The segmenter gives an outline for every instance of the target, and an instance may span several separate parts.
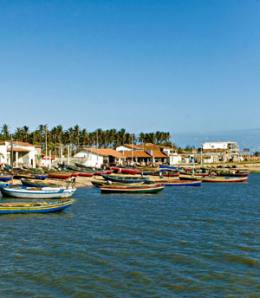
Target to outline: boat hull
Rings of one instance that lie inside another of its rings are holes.
[[[48,176],[50,178],[56,179],[60,179],[64,180],[72,177],[73,174],[71,173],[49,173]]]
[[[0,203],[0,214],[5,214],[36,213],[48,213],[59,212],[69,207],[73,204],[74,200],[70,199],[69,200],[65,200],[53,203],[40,203],[32,204],[34,203],[29,204],[23,203]]]
[[[126,177],[107,175],[103,175],[103,178],[108,181],[112,181],[112,182],[128,184],[137,183],[143,183],[147,181],[148,181],[148,179],[140,177]]]
[[[112,186],[100,186],[99,188],[102,193],[121,193],[140,194],[150,194],[157,193],[163,190],[165,186],[161,185],[155,185],[157,186],[153,186],[135,187],[124,187],[116,186],[118,187]]]
[[[71,188],[66,189],[62,188],[48,188],[44,187],[44,188],[38,190],[35,188],[26,187],[24,188],[12,188],[7,187],[1,189],[3,195],[14,198],[31,199],[51,199],[68,198],[72,196],[76,190],[77,189]]]
[[[12,180],[12,176],[1,176],[0,174],[0,181],[3,182],[7,182],[11,180]]]
[[[218,176],[214,177],[204,177],[202,181],[204,182],[211,183],[241,183],[246,182],[248,181],[248,177],[227,177]]]

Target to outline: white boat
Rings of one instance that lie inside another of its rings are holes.
[[[76,188],[68,187],[70,188],[60,187],[41,187],[43,188],[31,187],[18,186],[14,187],[5,187],[1,189],[2,193],[6,196],[15,198],[32,199],[50,199],[67,198],[72,196],[76,190]]]

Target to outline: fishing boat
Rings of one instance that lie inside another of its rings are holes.
[[[118,173],[122,174],[133,175],[140,174],[143,172],[139,169],[129,168],[111,167],[111,171],[112,169],[114,173]]]
[[[241,177],[223,176],[206,176],[208,177],[203,177],[202,180],[203,182],[218,183],[238,183],[247,182],[248,178],[249,177]]]
[[[100,176],[113,174],[111,173],[114,171],[110,170],[100,170],[102,171],[98,171],[93,174],[96,176]]]
[[[35,179],[37,180],[33,179],[28,179],[22,178],[21,181],[24,186],[29,187],[42,187],[40,188],[45,187],[60,187],[60,185],[54,183],[50,183],[42,181]]]
[[[32,176],[34,176],[34,179],[43,180],[47,179],[48,177],[48,175],[42,174],[37,174]]]
[[[129,184],[134,183],[143,183],[150,180],[146,179],[148,178],[140,177],[133,177],[125,176],[107,175],[102,175],[105,180],[120,183],[125,183]]]
[[[99,187],[100,191],[103,193],[127,193],[150,194],[157,193],[163,190],[164,188],[164,186],[160,184],[150,184],[132,185],[115,185],[111,184],[113,185],[103,185]]]
[[[186,186],[197,187],[201,186],[202,182],[203,181],[195,180],[194,181],[192,180],[187,181],[181,180],[170,180],[168,181],[161,181],[161,183],[165,186],[178,186],[176,187],[182,186]]]
[[[205,176],[194,174],[180,174],[179,177],[181,180],[196,180],[200,181],[205,178],[202,177],[206,177]]]
[[[13,177],[10,175],[0,175],[0,181],[2,182],[6,182],[12,180]]]
[[[4,196],[12,197],[14,198],[35,199],[51,199],[66,198],[70,197],[75,193],[76,189],[77,188],[67,187],[69,188],[61,187],[34,187],[14,186],[12,187],[8,186],[10,187],[5,187],[1,189],[2,192]]]
[[[72,177],[72,173],[69,173],[71,172],[66,173],[52,172],[48,174],[48,177],[51,178],[56,179],[60,179],[64,180]]]
[[[1,202],[0,205],[0,214],[8,214],[27,213],[45,213],[58,212],[63,210],[71,206],[74,201],[73,199],[63,199],[63,200],[48,202],[45,201],[41,202]]]
[[[82,170],[93,173],[96,171],[91,167],[89,167],[79,163],[75,163],[75,167],[76,166],[81,169],[82,172]]]
[[[81,177],[92,177],[93,175],[93,173],[87,172],[78,172],[78,176]]]

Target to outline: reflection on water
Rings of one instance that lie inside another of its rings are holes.
[[[1,229],[0,238],[1,266],[0,297],[218,297],[258,297],[260,293],[260,176],[252,175],[248,184],[206,184],[201,188],[168,188],[159,194],[151,195],[101,195],[95,188],[79,190],[75,196],[77,202],[65,212],[54,214],[4,215],[0,216]]]

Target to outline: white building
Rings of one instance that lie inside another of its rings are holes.
[[[37,148],[33,145],[25,142],[15,141],[13,141],[13,145],[11,145],[11,141],[4,141],[0,142],[0,164],[7,164],[11,165],[11,152],[13,152],[13,165],[16,167],[24,166],[27,167],[35,167],[40,156],[39,148]]]
[[[121,153],[113,149],[103,149],[91,148],[87,148],[80,151],[74,155],[73,159],[76,160],[81,163],[88,167],[99,168],[102,166],[112,164],[122,164],[123,156]]]
[[[240,157],[239,146],[237,142],[227,141],[225,142],[206,142],[202,145],[203,153],[203,158],[204,162],[209,163],[219,162],[240,161],[241,159]]]
[[[239,153],[239,146],[237,142],[234,142],[228,141],[226,142],[206,142],[202,145],[203,149],[203,151],[206,150],[214,151],[218,150],[222,151],[227,150],[225,151],[230,151],[234,152]]]

